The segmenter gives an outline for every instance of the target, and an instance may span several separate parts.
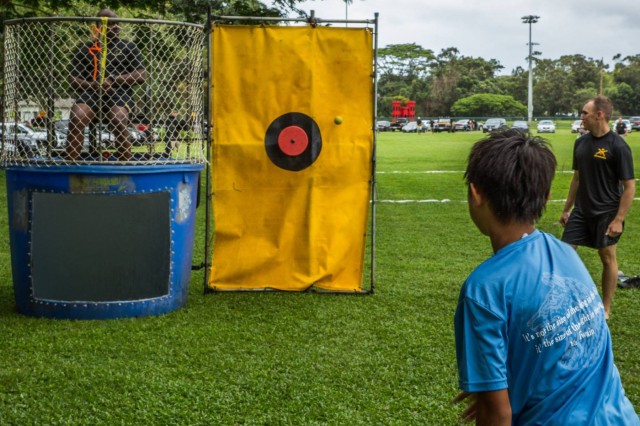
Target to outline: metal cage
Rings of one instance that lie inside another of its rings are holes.
[[[110,18],[49,17],[5,21],[0,162],[2,166],[36,166],[96,164],[103,163],[133,165],[137,164],[206,163],[206,134],[205,31],[202,25],[166,21]],[[144,71],[142,76],[121,78],[133,69]],[[114,27],[119,35],[114,38]]]

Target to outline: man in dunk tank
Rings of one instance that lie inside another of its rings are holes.
[[[71,65],[70,78],[71,87],[76,90],[79,96],[71,109],[66,149],[67,159],[74,160],[80,158],[83,146],[85,127],[96,118],[101,121],[106,118],[111,132],[116,136],[116,159],[125,161],[131,159],[131,143],[128,130],[129,114],[133,106],[133,85],[143,83],[146,78],[146,72],[140,51],[134,43],[119,38],[120,26],[117,22],[109,22],[109,18],[118,18],[114,11],[103,9],[96,15],[100,18],[98,26],[92,26],[92,40],[80,47],[74,57]]]

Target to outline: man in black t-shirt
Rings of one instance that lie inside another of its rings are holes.
[[[617,122],[616,121],[615,132],[619,135],[625,137],[627,132],[627,128],[626,125],[623,120],[620,116]]]
[[[78,158],[82,149],[84,128],[98,115],[107,119],[116,139],[118,160],[128,160],[131,156],[131,145],[128,129],[128,117],[133,105],[133,92],[132,85],[143,83],[147,77],[141,54],[136,45],[119,37],[120,28],[117,22],[109,21],[110,18],[117,18],[116,14],[108,9],[103,9],[96,15],[101,18],[99,27],[94,28],[94,40],[85,44],[79,48],[71,64],[70,85],[80,93],[71,111],[67,144],[67,157],[72,160]]]
[[[173,150],[178,147],[180,142],[182,139],[182,132],[189,131],[189,123],[184,119],[179,118],[177,111],[172,111],[168,118],[166,119],[164,124],[165,128],[165,152],[167,156],[170,156]]]
[[[603,96],[599,96],[585,103],[581,116],[584,127],[588,132],[577,139],[574,146],[573,161],[574,173],[560,223],[565,227],[562,240],[574,246],[585,246],[597,249],[603,265],[602,280],[602,296],[605,313],[605,318],[609,317],[613,296],[617,287],[618,269],[616,253],[616,246],[624,227],[624,219],[631,206],[635,192],[635,184],[632,154],[630,148],[622,137],[611,131],[609,124],[612,108],[610,100]]]

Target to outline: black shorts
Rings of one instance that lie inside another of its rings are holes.
[[[83,93],[76,101],[76,103],[83,103],[88,105],[93,111],[97,113],[100,106],[102,106],[102,113],[106,114],[115,106],[122,107],[126,107],[129,112],[132,110],[133,103],[130,94],[124,90],[102,95],[102,105],[100,103],[100,96],[96,93]]]
[[[584,216],[578,209],[574,209],[571,213],[562,237],[562,241],[575,246],[584,246],[598,249],[607,247],[616,244],[620,238],[621,234],[616,237],[610,237],[605,234],[609,225],[615,217],[618,212],[612,212],[589,218]]]

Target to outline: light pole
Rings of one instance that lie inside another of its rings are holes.
[[[528,64],[529,68],[528,77],[528,122],[530,126],[532,122],[533,102],[532,97],[533,93],[532,84],[533,86],[532,71],[533,48],[532,37],[532,24],[538,22],[540,16],[531,15],[521,17],[523,23],[529,24],[529,44],[528,42],[529,49]]]
[[[342,0],[345,4],[345,21],[348,21],[348,9],[349,5],[353,3],[353,0]],[[348,26],[348,22],[345,22],[345,26]],[[314,1],[316,0],[312,0],[310,1]],[[325,0],[321,0],[319,1],[323,1]],[[360,0],[363,1],[365,0]]]
[[[345,21],[349,21],[348,20],[348,8],[349,4],[353,2],[353,0],[343,0],[345,4]],[[345,22],[345,27],[349,26],[348,25],[348,24],[349,23]]]

